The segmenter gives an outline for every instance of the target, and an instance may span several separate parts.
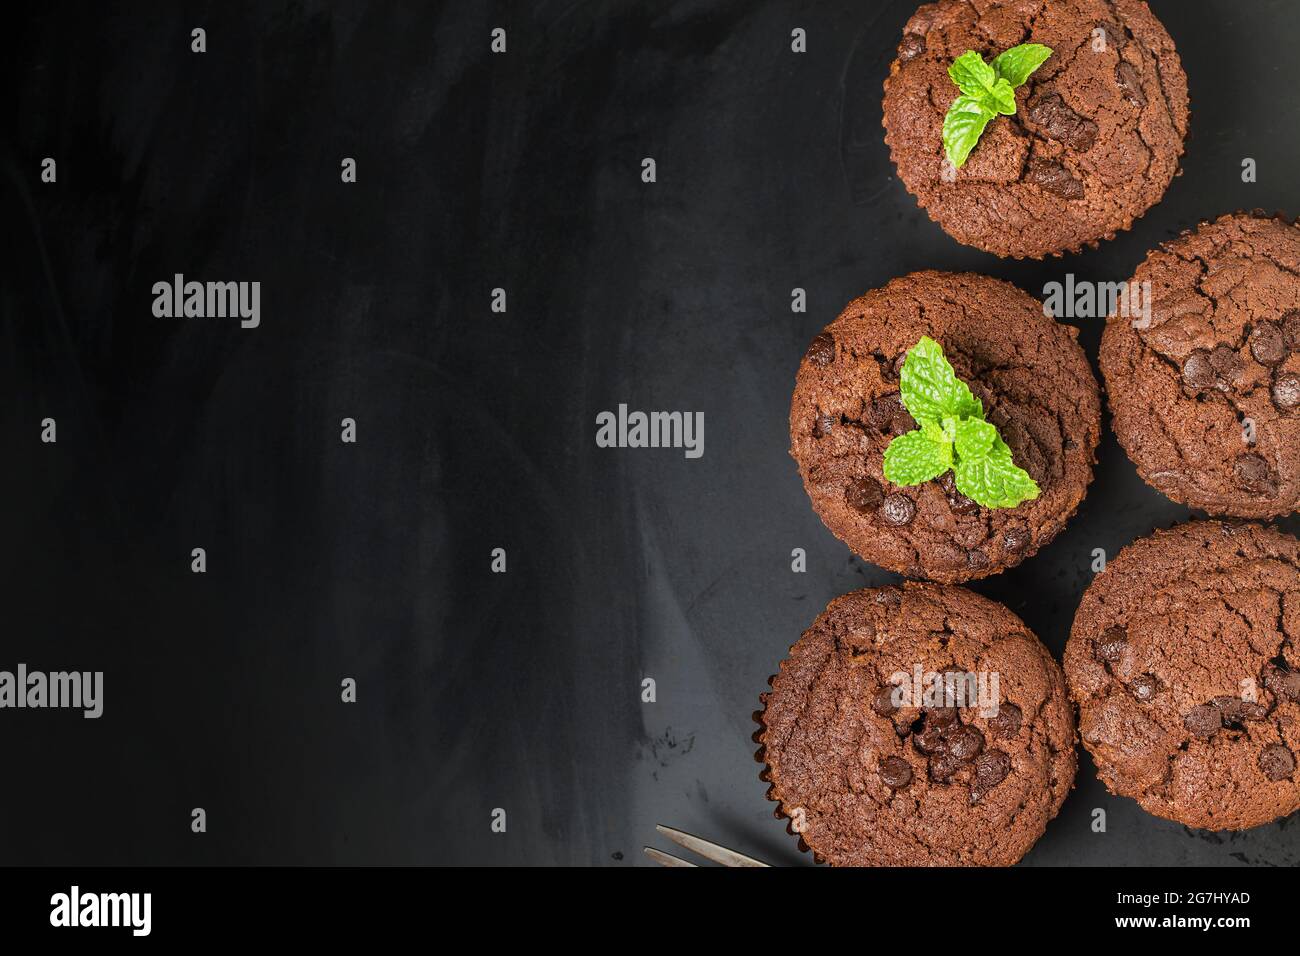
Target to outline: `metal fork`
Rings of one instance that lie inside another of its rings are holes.
[[[679,830],[661,825],[656,825],[656,831],[679,845],[712,862],[728,867],[768,867],[769,865],[753,858]],[[697,864],[661,851],[653,847],[645,846],[643,851],[651,859],[667,867],[697,867]]]

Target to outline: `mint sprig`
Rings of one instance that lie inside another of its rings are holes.
[[[884,454],[884,477],[895,485],[906,487],[921,484],[952,470],[957,490],[986,508],[1012,508],[1041,494],[1033,478],[1014,463],[1012,453],[993,425],[985,420],[982,404],[959,378],[937,342],[925,336],[907,352],[901,374],[901,400],[919,427],[893,439]]]
[[[1052,53],[1052,49],[1042,44],[1030,43],[1013,47],[998,55],[990,66],[976,51],[966,51],[949,66],[948,74],[961,93],[952,103],[943,123],[943,139],[946,155],[955,168],[963,166],[991,120],[998,115],[1014,115],[1016,111],[1015,92]]]

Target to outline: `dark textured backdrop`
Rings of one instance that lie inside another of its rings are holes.
[[[894,178],[879,125],[881,84],[912,3],[355,4],[52,5],[7,20],[0,57],[7,94],[0,205],[8,246],[0,299],[3,585],[0,667],[104,669],[105,717],[93,722],[65,712],[0,711],[0,863],[637,863],[657,821],[688,828],[777,862],[807,862],[771,815],[752,757],[750,713],[776,662],[832,596],[891,577],[854,559],[814,516],[786,452],[788,396],[803,346],[853,296],[914,268],[974,269],[1009,279],[1038,295],[1051,279],[1126,279],[1149,247],[1204,218],[1245,206],[1300,212],[1296,183],[1300,20],[1284,0],[1152,3],[1176,40],[1190,78],[1193,118],[1184,174],[1136,229],[1094,251],[1042,264],[1005,262],[956,244],[932,225]],[[1096,547],[1109,551],[1188,513],[1147,489],[1109,438],[1090,495],[1064,535],[1032,561],[975,589],[1010,604],[1059,656]],[[1085,757],[1076,789],[1027,864],[1296,863],[1300,828],[1284,822],[1239,835],[1195,834],[1105,794]],[[594,415],[618,405],[705,412],[705,455],[596,449]],[[262,281],[262,324],[153,318],[151,284],[178,271],[197,279]],[[508,29],[508,54],[488,54],[492,27]],[[358,159],[359,183],[339,182],[341,157]],[[38,442],[43,417],[58,419],[58,445]],[[508,574],[489,573],[491,548],[508,549]],[[339,703],[339,681],[358,679],[359,703]],[[58,159],[58,184],[38,181],[42,157]],[[1109,833],[1090,833],[1090,811],[1108,808]],[[358,420],[358,444],[339,442],[342,417]],[[792,287],[808,289],[808,313],[790,313]],[[808,573],[790,573],[791,548],[807,548]],[[189,573],[194,546],[208,549],[208,573]],[[209,833],[189,832],[194,806],[208,810]],[[657,679],[658,703],[640,703],[640,679]],[[807,29],[808,53],[790,53],[791,28]],[[188,51],[194,26],[207,29],[208,53]],[[508,810],[507,833],[489,832],[492,808]],[[1242,158],[1258,160],[1259,182],[1241,183]],[[508,289],[508,313],[488,310],[496,286]],[[658,183],[640,182],[644,156],[658,161]],[[1094,357],[1100,324],[1086,321],[1082,340]]]

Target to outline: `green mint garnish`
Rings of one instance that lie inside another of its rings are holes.
[[[998,55],[990,66],[976,51],[967,51],[955,60],[948,69],[949,76],[960,91],[945,117],[942,134],[946,155],[955,168],[963,166],[989,122],[998,115],[1014,115],[1016,111],[1015,89],[1023,85],[1029,77],[1054,51],[1043,44],[1029,43],[1013,47]]]
[[[1040,489],[1030,475],[1014,463],[1011,451],[999,435],[995,426],[985,420],[982,404],[956,375],[938,343],[925,336],[907,353],[901,373],[901,400],[919,427],[893,439],[884,454],[884,477],[895,485],[904,487],[922,484],[953,470],[957,490],[986,508],[1012,508],[1039,495]]]
[[[929,337],[924,337],[907,353],[901,373],[901,389],[904,405],[918,422],[926,421],[940,423],[947,417],[960,418],[973,417],[983,419],[983,409],[966,384],[957,378],[940,345]]]

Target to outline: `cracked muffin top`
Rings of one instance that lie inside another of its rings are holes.
[[[790,412],[791,454],[816,512],[830,530],[863,559],[907,576],[954,583],[995,574],[1028,558],[1054,538],[1077,509],[1090,482],[1100,430],[1099,391],[1074,329],[1045,315],[1042,304],[1014,285],[984,276],[926,271],[905,276],[852,301],[812,342],[799,366]],[[924,335],[939,342],[960,380],[966,382],[1020,466],[1039,484],[1040,495],[1011,508],[985,508],[956,490],[952,470],[916,487],[897,487],[884,478],[883,454],[894,437],[917,427],[900,398],[900,372],[904,356]]]
[[[1104,783],[1114,793],[1133,798],[1150,813],[1194,827],[1215,830],[1252,828],[1300,809],[1300,785],[1295,758],[1300,741],[1300,540],[1258,525],[1200,521],[1159,532],[1125,547],[1087,589],[1075,619],[1065,654],[1066,679],[1080,715],[1080,733]]]
[[[771,784],[768,795],[818,861],[857,866],[1012,865],[1039,839],[1071,789],[1076,769],[1075,728],[1060,668],[1036,637],[1006,607],[961,588],[909,582],[903,586],[861,590],[835,599],[799,639],[761,699],[758,759],[767,765],[760,777]]]
[[[1152,251],[1129,283],[1131,288],[1150,282],[1150,320],[1111,316],[1103,337],[1100,358],[1117,437],[1145,481],[1175,501],[1218,515],[1255,518],[1282,516],[1300,509],[1300,227],[1286,220],[1239,213],[1222,217]]]
[[[1036,258],[1078,249],[1127,228],[1161,198],[1177,172],[1189,118],[1186,77],[1170,36],[1142,0],[943,0],[922,6],[908,22],[884,88],[885,137],[902,182],[934,220],[956,240],[1001,256]],[[946,71],[956,58],[971,49],[989,61],[1010,48],[1030,42],[1049,46],[1053,54],[1015,91],[1016,113],[993,118],[964,164],[957,170],[944,158],[944,118],[959,92]]]

